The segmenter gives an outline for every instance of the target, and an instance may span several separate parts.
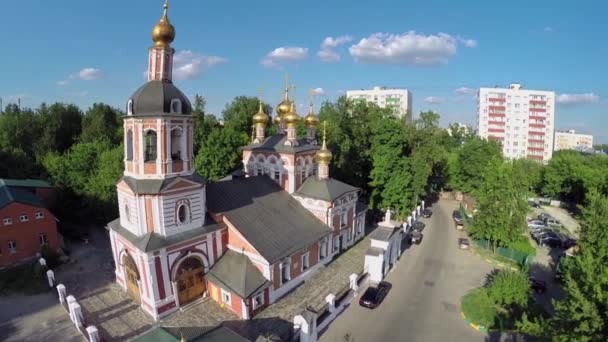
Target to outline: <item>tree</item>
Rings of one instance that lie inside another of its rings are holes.
[[[121,118],[122,114],[120,111],[105,104],[99,103],[95,103],[86,113],[82,119],[82,130],[79,141],[87,143],[97,140],[106,140],[114,144],[119,143],[122,139],[122,131]]]
[[[206,100],[200,95],[196,94],[194,100],[193,108],[192,113],[194,120],[194,154],[196,155],[203,144],[208,135],[212,128],[217,125],[217,120],[215,120],[215,117],[206,115],[205,110]]]
[[[546,329],[553,341],[604,341],[608,335],[608,266],[608,208],[608,198],[599,194],[595,189],[587,195],[588,205],[582,209],[582,215],[579,244],[580,250],[578,255],[574,257],[568,257],[563,260],[565,298],[560,301],[554,301],[555,309],[555,314],[549,322],[550,328]]]
[[[7,152],[15,150],[19,150],[29,156],[34,156],[34,145],[41,134],[40,122],[35,114],[32,110],[26,109],[21,110],[16,106],[9,105],[3,115],[0,116],[0,149]]]
[[[526,227],[526,215],[528,208],[525,198],[525,193],[515,185],[514,181],[512,165],[496,158],[491,160],[482,175],[483,182],[476,194],[478,212],[469,232],[474,238],[488,240],[492,247],[501,246],[507,246],[520,238]]]
[[[60,103],[56,103],[50,106],[42,104],[38,110],[38,118],[41,124],[41,134],[36,144],[37,156],[41,157],[45,156],[47,152],[55,151],[62,153],[67,150],[77,141],[82,129],[81,121],[82,119],[82,114],[79,108],[74,105],[67,105]]]
[[[519,308],[524,308],[527,306],[530,290],[530,285],[527,273],[522,271],[501,270],[493,278],[488,289],[488,294],[496,304],[507,310],[512,306],[516,306]]]
[[[544,166],[540,163],[532,160],[522,159],[513,160],[513,176],[516,186],[520,187],[524,192],[532,195],[539,193],[542,185],[542,172]]]
[[[247,134],[238,131],[230,126],[214,128],[210,133],[204,144],[199,151],[194,162],[198,173],[210,180],[217,180],[229,174],[230,172],[242,167],[242,157],[240,151],[240,147],[247,144],[249,140]]]
[[[465,143],[476,136],[472,132],[472,130],[469,125],[464,127],[457,123],[450,123],[447,128],[447,132],[449,136],[448,141],[447,148],[451,150],[459,148]]]
[[[258,111],[259,105],[259,99],[255,97],[237,96],[231,103],[227,104],[222,113],[225,123],[225,125],[230,127],[237,132],[244,133],[248,136],[250,136],[252,128],[252,116]],[[268,104],[264,104],[264,109],[267,114],[272,114],[272,108]]]
[[[468,193],[474,194],[482,185],[484,180],[481,176],[489,163],[494,159],[498,159],[502,160],[502,151],[500,145],[493,141],[487,141],[476,137],[466,142],[458,152],[455,160],[451,163],[450,172],[450,185],[456,189]]]

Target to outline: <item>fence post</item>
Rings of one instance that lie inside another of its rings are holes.
[[[99,342],[99,338],[98,329],[94,326],[88,326],[86,329],[89,338],[89,342]]]
[[[79,330],[82,325],[83,327],[83,319],[82,310],[80,304],[75,301],[75,302],[72,303],[72,308],[74,320],[74,324]]]
[[[49,270],[45,273],[47,274],[47,278],[49,285],[49,287],[53,288],[53,284],[55,280],[54,273],[52,270]]]
[[[65,303],[66,299],[66,289],[65,285],[61,284],[60,284],[56,286],[58,294],[60,303],[63,304]]]
[[[328,305],[328,309],[330,313],[334,313],[335,309],[335,295],[331,294],[328,294],[325,299]]]
[[[73,305],[76,301],[75,297],[72,295],[70,295],[66,297],[68,309],[69,311],[70,318],[75,324],[75,321],[73,313]]]
[[[42,266],[46,266],[47,264],[45,259],[41,257],[39,260],[39,264]]]
[[[358,290],[358,286],[357,281],[358,275],[354,273],[349,276],[350,284],[351,289],[356,292]]]

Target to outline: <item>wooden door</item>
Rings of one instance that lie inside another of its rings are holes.
[[[204,268],[201,262],[197,258],[191,257],[184,261],[183,261],[178,270],[176,281],[177,282],[178,298],[181,306],[187,304],[201,297],[204,293],[206,289],[206,285],[204,277]]]
[[[127,292],[135,301],[140,302],[140,292],[138,282],[139,278],[139,274],[134,260],[130,255],[126,254],[123,258],[124,269],[125,275],[125,279],[127,286]]]

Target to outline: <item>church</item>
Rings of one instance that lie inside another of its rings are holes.
[[[175,29],[168,19],[168,5],[165,1],[162,17],[152,31],[153,46],[149,48],[147,82],[128,98],[124,120],[124,174],[116,185],[120,217],[108,224],[117,282],[155,321],[205,297],[210,297],[243,319],[249,319],[296,287],[363,237],[367,206],[359,202],[359,189],[330,177],[329,170],[332,155],[327,147],[325,129],[320,144],[317,140],[318,120],[311,101],[309,113],[303,118],[297,113],[288,88],[276,109],[277,115],[272,121],[279,129],[276,135],[265,137],[265,129],[271,121],[260,102],[258,113],[251,113],[255,129],[252,144],[242,147],[243,169],[217,182],[209,182],[197,174],[194,168],[192,107],[190,101],[172,82]],[[295,128],[302,119],[306,125],[306,136],[298,137]]]

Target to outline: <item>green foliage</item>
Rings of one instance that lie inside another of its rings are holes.
[[[518,159],[513,161],[513,171],[514,185],[520,188],[522,192],[531,195],[539,193],[542,185],[542,173],[544,166],[540,163],[532,160],[524,159]]]
[[[245,133],[239,132],[230,126],[219,127],[212,130],[196,157],[195,162],[196,169],[198,173],[210,180],[217,180],[223,177],[242,166],[242,159],[240,148],[248,143],[249,139]]]
[[[492,326],[497,316],[496,306],[489,294],[487,289],[482,287],[470,291],[462,298],[461,309],[466,318],[476,324],[481,325],[487,328]]]
[[[32,295],[47,292],[50,290],[46,277],[46,272],[47,268],[40,266],[36,259],[36,261],[28,262],[0,270],[0,295],[6,295],[12,293],[20,293],[28,295]]]
[[[476,194],[484,182],[484,178],[479,176],[484,174],[486,168],[491,161],[496,160],[502,160],[502,151],[499,144],[493,141],[487,141],[476,137],[465,142],[461,149],[458,150],[455,159],[451,161],[450,174],[450,184],[454,189],[462,191],[466,193]]]
[[[490,285],[488,288],[488,295],[496,304],[504,308],[512,306],[523,307],[527,305],[530,288],[528,277],[526,273],[519,271],[502,270],[494,276]]]
[[[101,103],[95,103],[86,113],[82,119],[82,132],[80,136],[80,142],[89,143],[98,140],[106,140],[114,144],[120,143],[122,135],[122,128],[121,119],[122,113],[116,109]]]
[[[41,257],[45,259],[47,263],[47,267],[51,269],[53,269],[58,266],[60,262],[59,261],[60,256],[59,253],[51,248],[47,245],[43,245],[40,251]]]
[[[222,113],[226,126],[237,132],[246,134],[247,136],[251,136],[252,124],[253,126],[252,119],[253,115],[258,111],[259,105],[259,99],[255,97],[237,96],[231,103],[227,104]],[[272,113],[272,109],[269,105],[265,104],[264,109],[267,114]]]
[[[579,244],[580,252],[576,257],[570,257],[563,259],[560,263],[563,268],[564,276],[564,290],[566,295],[563,300],[554,302],[555,308],[555,314],[550,321],[550,330],[551,338],[555,341],[603,341],[608,335],[608,267],[605,267],[608,263],[608,198],[599,194],[596,190],[592,190],[587,196],[588,204],[582,211],[582,215]]]
[[[516,186],[513,173],[513,166],[509,163],[505,163],[500,159],[494,158],[487,166],[481,178],[484,180],[477,192],[477,212],[473,224],[469,230],[469,234],[476,239],[488,240],[494,246],[507,246],[519,240],[526,228],[526,215],[528,208],[525,198],[525,194],[520,187]]]
[[[67,150],[78,140],[82,127],[81,123],[82,117],[82,113],[78,107],[74,105],[67,105],[60,103],[56,103],[49,106],[42,104],[37,113],[41,124],[41,134],[36,145],[36,154],[40,157],[45,155],[49,152],[57,152],[62,153]]]
[[[521,236],[520,239],[516,240],[508,245],[508,248],[528,255],[536,255],[536,248],[531,244],[530,239],[525,236]]]

